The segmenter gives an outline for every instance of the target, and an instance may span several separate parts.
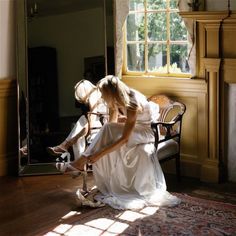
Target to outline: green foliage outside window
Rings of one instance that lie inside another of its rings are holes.
[[[177,4],[177,0],[130,0],[130,12],[127,19],[127,69],[131,72],[143,72],[147,73],[152,72],[156,72],[161,74],[182,73],[188,73],[189,69],[187,61],[188,53],[187,31],[184,23],[178,13]]]

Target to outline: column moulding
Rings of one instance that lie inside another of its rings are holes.
[[[219,178],[219,132],[220,128],[219,117],[219,71],[220,67],[221,59],[217,58],[203,58],[204,67],[206,74],[205,76],[207,81],[208,87],[208,145],[208,155],[203,161],[201,168],[201,180],[209,182],[218,182]]]

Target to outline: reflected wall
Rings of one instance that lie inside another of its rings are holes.
[[[44,0],[38,1],[37,10],[37,14],[33,15],[29,14],[33,1],[29,0],[19,0],[17,3],[17,14],[18,52],[19,56],[17,64],[18,70],[18,111],[20,128],[19,129],[19,147],[20,145],[19,157],[20,173],[27,174],[26,169],[34,168],[33,174],[46,171],[56,173],[55,164],[58,159],[47,152],[47,147],[56,145],[64,140],[77,120],[81,113],[80,109],[75,105],[74,91],[74,87],[77,82],[84,78],[85,72],[89,70],[92,74],[91,81],[95,83],[107,73],[106,57],[109,53],[109,60],[113,60],[113,34],[113,29],[107,30],[106,18],[107,14],[112,20],[112,1],[105,0],[87,1],[81,0],[75,1],[71,0],[72,8],[59,9],[57,4],[54,12],[52,3]],[[84,4],[81,9],[72,4],[79,4],[80,2]],[[61,0],[57,3],[64,3],[66,1]],[[68,5],[70,0],[66,0]],[[109,24],[110,28],[114,24]],[[42,171],[42,166],[44,166],[44,171]],[[111,66],[108,67],[112,70]]]

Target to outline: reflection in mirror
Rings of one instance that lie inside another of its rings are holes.
[[[18,72],[19,123],[20,167],[20,174],[24,175],[31,174],[58,173],[55,164],[58,157],[50,154],[47,150],[47,147],[56,146],[64,140],[77,120],[81,113],[81,109],[75,106],[74,89],[75,84],[86,76],[94,84],[107,73],[112,74],[114,73],[113,27],[112,0],[95,0],[91,1],[83,0],[60,0],[56,1],[40,0],[20,0],[21,4],[18,2],[18,17],[23,17],[22,25],[18,25],[18,34],[25,34],[25,66],[23,63],[24,57],[19,54],[18,65]],[[18,48],[18,53],[23,54],[24,52],[22,48]],[[18,42],[18,47],[24,45]]]

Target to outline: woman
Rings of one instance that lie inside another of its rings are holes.
[[[159,107],[154,103],[148,102],[145,96],[137,91],[128,87],[120,80],[114,76],[106,76],[97,85],[109,109],[109,122],[104,125],[79,160],[72,163],[72,167],[82,171],[87,162],[93,164],[93,171],[96,185],[101,194],[96,196],[96,200],[103,202],[117,209],[138,209],[148,205],[174,205],[179,204],[180,200],[166,191],[166,185],[164,176],[158,161],[155,156],[154,139],[153,133],[151,129],[151,121],[158,118]],[[118,109],[122,109],[127,118],[123,124],[117,122],[118,114]]]

